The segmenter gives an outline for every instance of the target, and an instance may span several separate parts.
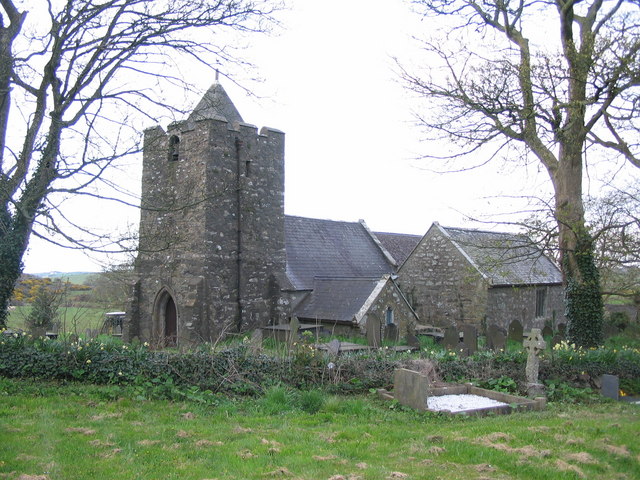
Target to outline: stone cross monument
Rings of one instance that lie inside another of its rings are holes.
[[[536,397],[544,394],[544,386],[540,384],[538,379],[539,371],[539,353],[546,348],[546,343],[544,340],[540,329],[532,329],[525,339],[523,345],[528,354],[526,366],[527,392],[530,397]]]

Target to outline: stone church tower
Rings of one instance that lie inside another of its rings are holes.
[[[139,252],[135,263],[136,281],[124,331],[126,339],[136,338],[160,346],[184,346],[205,341],[214,341],[223,334],[243,331],[270,323],[277,323],[288,316],[288,302],[281,294],[285,276],[286,260],[284,230],[284,133],[275,129],[255,127],[245,123],[221,85],[216,82],[207,92],[187,120],[170,124],[166,132],[159,125],[144,131],[143,168]]]

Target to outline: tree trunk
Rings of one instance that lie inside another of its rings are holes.
[[[23,268],[22,257],[26,249],[28,236],[31,227],[27,222],[10,218],[5,214],[6,221],[2,221],[2,231],[0,234],[0,328],[5,328],[8,315],[8,309],[14,288],[20,277]]]
[[[568,322],[567,334],[568,340],[579,346],[594,347],[602,344],[603,309],[599,275],[595,265],[593,240],[585,225],[582,195],[582,159],[581,152],[574,141],[574,148],[563,145],[560,152],[560,160],[556,171],[553,176],[556,204],[556,219],[559,229],[559,246],[565,291],[566,315]]]

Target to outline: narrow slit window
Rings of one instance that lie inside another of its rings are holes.
[[[386,311],[386,324],[389,325],[394,324],[394,312],[392,308],[390,307],[388,307]]]
[[[545,315],[546,301],[546,288],[540,288],[536,290],[536,300],[535,317],[542,317]]]
[[[180,139],[177,135],[172,135],[169,139],[169,161],[178,161],[180,154],[179,149]]]

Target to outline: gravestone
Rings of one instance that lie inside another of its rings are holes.
[[[566,323],[558,323],[557,328],[558,334],[564,339],[566,335]]]
[[[99,330],[97,329],[92,329],[88,328],[86,329],[85,330],[85,340],[89,340],[97,337],[99,333]]]
[[[517,341],[519,343],[523,341],[523,327],[521,322],[517,320],[513,320],[508,327],[508,339]]]
[[[487,348],[488,348],[494,351],[504,350],[506,343],[506,335],[504,329],[492,323],[488,328],[487,337]]]
[[[417,336],[411,332],[408,332],[406,337],[406,341],[408,346],[414,348],[420,348],[421,345],[419,340]]]
[[[256,355],[262,352],[263,333],[261,329],[255,329],[252,334],[249,341],[249,350],[251,354]]]
[[[417,372],[401,368],[394,371],[394,398],[401,404],[419,410],[427,410],[427,401],[429,381],[427,377]]]
[[[603,334],[606,339],[610,338],[619,334],[620,332],[618,328],[614,325],[608,323],[604,325],[603,330]]]
[[[525,370],[527,382],[527,391],[529,396],[533,398],[544,394],[544,386],[538,382],[539,368],[539,353],[545,349],[546,345],[540,329],[532,329],[530,333],[527,336],[523,343],[524,348],[527,353],[527,361]]]
[[[291,347],[298,337],[299,323],[299,319],[295,316],[294,315],[291,319],[289,326],[289,332],[287,340],[288,340],[288,345]]]
[[[545,338],[553,336],[553,329],[548,325],[546,325],[542,330],[541,335]]]
[[[601,378],[601,395],[608,398],[611,398],[615,400],[619,400],[619,376],[614,375],[603,374]]]
[[[366,323],[366,329],[367,341],[368,345],[375,348],[379,348],[381,344],[381,328],[380,320],[375,316],[368,316]]]
[[[396,325],[392,323],[385,325],[384,333],[384,337],[386,341],[393,342],[397,342],[399,338],[399,333],[398,329]]]
[[[551,347],[554,347],[559,344],[563,341],[564,337],[559,334],[555,334],[551,340]]]
[[[341,341],[334,339],[327,344],[328,352],[330,355],[337,356],[340,350]]]
[[[463,347],[462,347],[465,351],[466,355],[471,355],[475,353],[478,348],[477,333],[477,329],[475,326],[467,324],[463,324],[461,328],[463,335]]]
[[[459,342],[459,335],[457,330],[454,326],[450,326],[445,328],[443,340],[443,344],[447,350],[457,350]]]

